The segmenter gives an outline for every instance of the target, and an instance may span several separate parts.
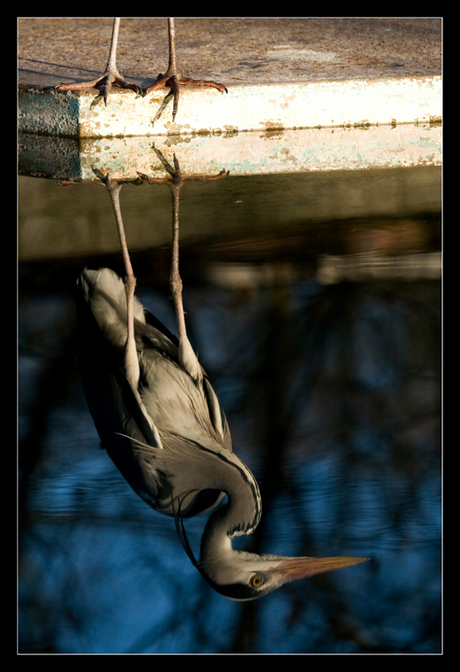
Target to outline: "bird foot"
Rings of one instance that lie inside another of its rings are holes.
[[[196,80],[182,76],[175,72],[168,71],[166,74],[159,74],[155,83],[146,89],[145,96],[154,91],[163,88],[170,88],[170,92],[164,100],[162,105],[156,115],[154,121],[159,118],[170,99],[174,96],[173,115],[173,122],[178,109],[179,93],[179,86],[204,87],[211,87],[216,89],[223,93],[228,93],[227,88],[223,85],[213,81],[207,80]]]
[[[138,175],[141,180],[145,180],[151,184],[166,184],[171,188],[180,188],[185,182],[194,181],[212,181],[224,178],[228,176],[230,171],[223,169],[216,175],[182,175],[178,159],[175,154],[173,156],[174,166],[164,157],[161,151],[156,148],[154,143],[152,147],[158,158],[163,165],[168,174],[168,177],[158,178],[154,178],[142,173],[138,172]]]
[[[92,106],[98,103],[101,97],[103,97],[105,105],[107,105],[108,95],[112,88],[127,88],[139,93],[141,89],[135,84],[130,84],[117,72],[108,71],[100,77],[90,81],[57,85],[56,90],[70,90],[95,89],[99,89],[99,94],[92,103]]]
[[[183,85],[199,87],[203,87],[208,86],[217,89],[223,93],[228,92],[227,88],[223,85],[210,80],[196,80],[182,76],[178,74],[169,72],[164,75],[160,73],[157,78],[156,82],[146,89],[147,94],[154,90],[166,87],[173,89],[178,88],[178,85]]]

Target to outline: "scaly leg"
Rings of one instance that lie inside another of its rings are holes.
[[[168,173],[172,177],[168,178],[151,178],[141,174],[142,179],[146,179],[151,184],[166,184],[171,191],[173,216],[172,219],[173,224],[172,229],[173,234],[170,279],[170,288],[173,299],[180,342],[188,341],[186,329],[182,297],[183,284],[179,271],[179,214],[180,192],[184,182],[181,172],[179,163],[175,154],[173,158],[174,162],[174,167],[163,157],[162,153],[153,146],[154,151]]]
[[[183,184],[180,173],[179,165],[175,155],[174,157],[176,173],[176,179],[168,183],[173,199],[173,232],[172,257],[170,279],[170,287],[173,299],[178,327],[179,341],[179,360],[184,367],[195,380],[202,378],[202,370],[196,355],[188,338],[186,327],[182,296],[183,283],[179,271],[179,202],[180,190]]]
[[[168,18],[169,56],[169,64],[167,72],[159,75],[156,82],[146,90],[146,94],[164,87],[168,87],[172,90],[166,97],[164,102],[156,116],[155,120],[159,118],[164,108],[171,98],[174,97],[173,113],[172,117],[174,122],[178,110],[179,94],[179,85],[199,87],[209,86],[217,89],[222,92],[227,92],[227,88],[223,85],[213,81],[199,80],[195,80],[181,76],[178,71],[176,59],[175,38],[175,26],[173,18]]]
[[[184,182],[182,177],[178,160],[174,154],[174,169],[166,160],[159,151],[153,148],[172,179],[156,178],[146,178],[151,183],[166,183],[172,193],[173,221],[173,234],[170,279],[170,288],[174,305],[178,330],[179,342],[179,360],[182,365],[195,380],[200,379],[203,375],[201,367],[187,335],[182,295],[183,285],[179,270],[179,210],[180,192]]]
[[[187,338],[182,296],[183,283],[179,271],[179,206],[180,192],[182,185],[179,166],[175,156],[174,157],[176,172],[176,179],[168,183],[170,189],[172,194],[173,216],[173,229],[172,256],[170,278],[170,287],[173,298],[180,341]]]
[[[172,254],[170,278],[170,288],[173,299],[179,336],[179,358],[181,363],[193,378],[198,379],[202,377],[203,373],[201,367],[188,338],[186,327],[182,296],[183,286],[179,271],[179,210],[180,190],[185,182],[197,180],[202,181],[221,179],[228,175],[228,171],[223,170],[217,176],[182,176],[178,160],[174,153],[174,167],[169,163],[158,149],[153,146],[155,152],[170,177],[164,178],[155,178],[139,173],[139,177],[146,180],[151,184],[166,184],[172,193],[173,219],[173,231]]]
[[[88,82],[64,84],[55,87],[59,90],[77,90],[89,88],[95,88],[100,90],[100,95],[96,98],[96,102],[102,94],[105,103],[107,106],[108,94],[113,86],[121,88],[129,88],[139,93],[140,87],[134,84],[129,84],[121,74],[119,73],[116,62],[118,38],[120,22],[120,18],[114,18],[109,55],[105,73],[100,77]]]
[[[136,284],[136,279],[133,272],[125,234],[120,204],[120,192],[123,184],[112,180],[109,175],[105,176],[97,169],[93,169],[97,176],[103,181],[106,186],[112,202],[117,225],[125,270],[125,284],[127,319],[127,335],[125,349],[125,371],[127,379],[134,391],[137,390],[138,386],[140,370],[135,340],[134,321],[134,296]]]

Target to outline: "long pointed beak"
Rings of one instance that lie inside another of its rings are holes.
[[[280,573],[282,578],[283,583],[299,579],[308,578],[318,574],[332,571],[352,566],[366,561],[370,558],[354,557],[327,557],[323,558],[304,557],[300,558],[287,558],[279,563],[270,570],[274,573]]]

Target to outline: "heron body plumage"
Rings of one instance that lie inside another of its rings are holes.
[[[134,297],[134,341],[128,339],[126,294],[123,280],[109,268],[96,270],[85,269],[80,276],[78,309],[79,363],[88,404],[103,445],[115,464],[136,493],[155,510],[175,518],[177,531],[185,550],[196,567],[213,588],[228,598],[242,600],[258,598],[288,581],[362,562],[364,558],[285,558],[281,556],[260,556],[232,549],[232,539],[237,536],[251,534],[258,525],[261,515],[261,499],[258,485],[250,470],[233,452],[228,424],[213,387],[198,360],[186,335],[178,339]],[[182,519],[212,511],[205,527],[198,562],[190,547]]]
[[[177,338],[135,299],[134,317],[139,378],[134,390],[126,375],[126,305],[123,281],[111,269],[87,270],[80,277],[79,346],[79,362],[88,403],[102,442],[117,466],[139,495],[158,511],[171,515],[196,515],[210,509],[199,504],[213,499],[216,506],[231,488],[233,471],[249,483],[250,496],[256,500],[251,522],[260,517],[260,495],[255,479],[247,468],[232,451],[231,439],[227,421],[210,381],[196,358],[192,365],[183,361]],[[213,497],[202,493],[213,491]]]

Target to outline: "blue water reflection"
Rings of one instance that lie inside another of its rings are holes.
[[[383,285],[346,283],[330,287],[311,281],[294,282],[288,287],[270,287],[245,295],[203,284],[187,289],[185,298],[193,342],[217,389],[229,419],[235,450],[254,472],[262,488],[263,520],[251,544],[260,551],[297,555],[360,555],[372,558],[368,563],[287,586],[255,603],[232,603],[213,592],[191,565],[177,537],[172,520],[154,513],[132,492],[100,446],[76,373],[72,284],[54,291],[41,267],[40,283],[28,282],[20,304],[20,384],[21,494],[19,647],[23,652],[94,653],[224,653],[228,652],[297,653],[440,652],[440,543],[441,529],[439,413],[439,284],[434,281]],[[173,329],[172,307],[166,295],[144,286],[141,299]],[[187,528],[193,547],[197,550],[204,520],[188,520]]]

